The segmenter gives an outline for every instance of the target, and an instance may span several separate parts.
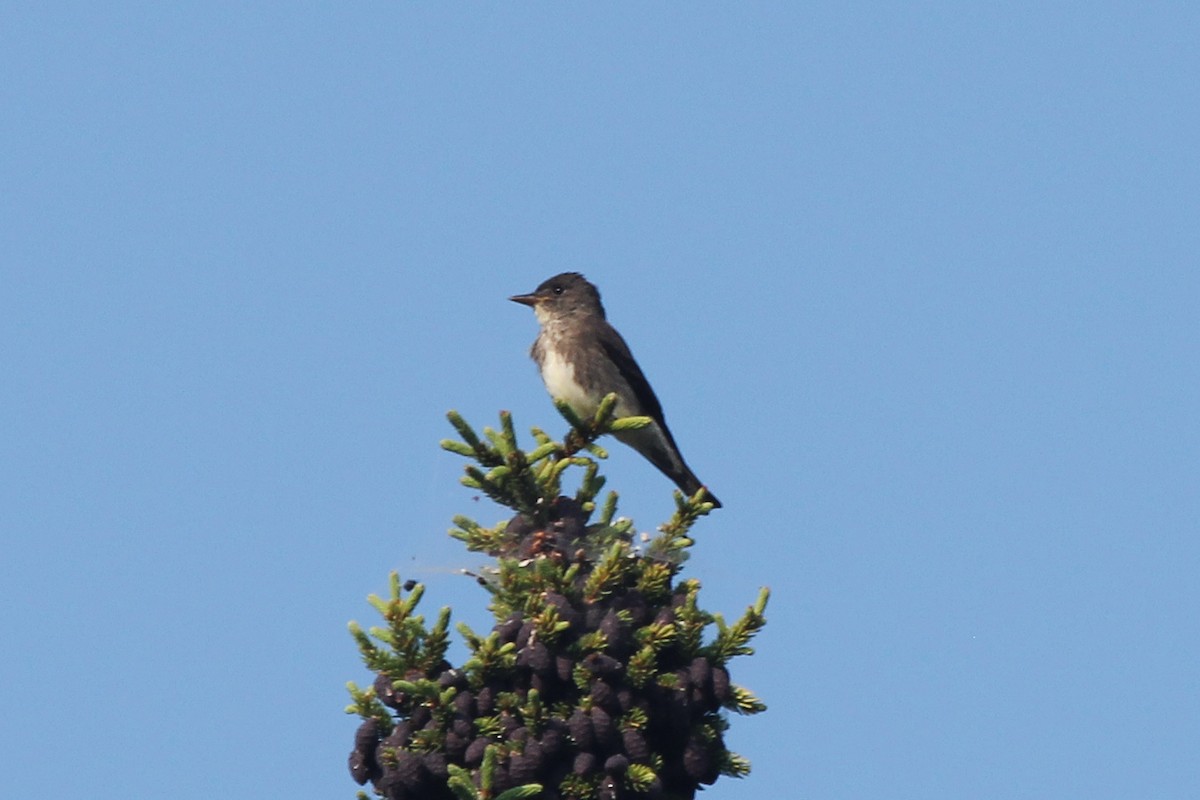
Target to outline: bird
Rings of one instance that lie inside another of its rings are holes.
[[[666,423],[661,404],[624,339],[607,320],[598,289],[579,272],[565,272],[543,281],[532,293],[511,296],[509,300],[533,308],[540,325],[539,333],[532,346],[530,353],[551,396],[566,403],[577,416],[586,420],[594,415],[607,394],[616,393],[615,417],[644,416],[651,418],[651,424],[641,429],[613,432],[618,439],[640,453],[690,497],[703,488],[714,508],[723,506],[686,464]]]

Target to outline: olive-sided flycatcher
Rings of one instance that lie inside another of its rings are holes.
[[[540,324],[540,332],[532,347],[531,354],[552,397],[565,401],[580,418],[589,419],[595,414],[603,398],[611,392],[617,395],[615,417],[644,416],[651,418],[652,423],[645,428],[614,433],[619,440],[638,451],[688,495],[693,496],[703,485],[684,461],[665,421],[661,405],[623,338],[607,321],[598,290],[579,273],[566,272],[544,281],[533,293],[510,297],[512,301],[533,307]],[[705,488],[709,500],[718,508],[722,504]]]

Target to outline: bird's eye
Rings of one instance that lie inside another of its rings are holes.
[[[554,286],[553,289],[554,294],[559,295],[563,294],[564,288],[561,286]]]

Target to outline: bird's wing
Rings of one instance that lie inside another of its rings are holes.
[[[672,438],[666,427],[663,413],[660,402],[634,358],[627,344],[615,329],[609,326],[606,334],[600,337],[601,344],[611,360],[617,367],[621,375],[638,397],[644,401],[645,407],[641,409],[641,413],[652,418],[662,426],[668,438]]]

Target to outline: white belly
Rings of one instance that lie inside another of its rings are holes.
[[[541,375],[549,394],[554,398],[565,401],[577,415],[586,419],[594,415],[598,407],[598,403],[589,398],[576,381],[573,367],[552,350],[547,353],[541,366]]]

